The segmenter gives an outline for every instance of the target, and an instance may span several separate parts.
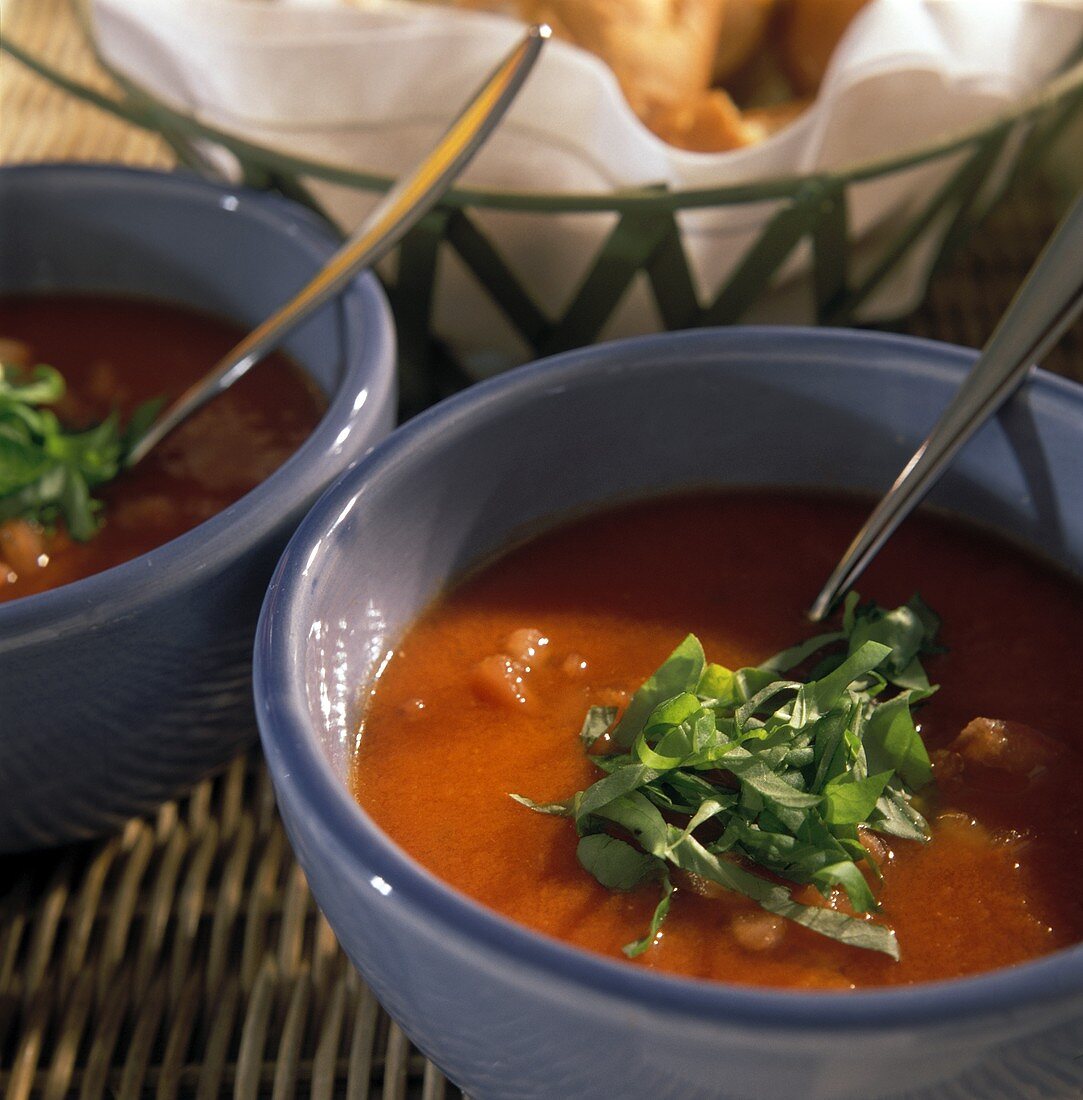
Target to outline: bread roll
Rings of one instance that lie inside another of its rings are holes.
[[[717,152],[740,147],[749,143],[748,133],[740,110],[723,89],[708,89],[674,104],[656,104],[645,113],[642,120],[660,138],[673,146],[699,152]]]
[[[782,65],[797,94],[806,95],[815,93],[822,80],[836,46],[854,17],[868,0],[785,0],[780,6],[777,30],[777,43]]]
[[[599,56],[614,72],[630,105],[641,117],[658,106],[675,105],[704,91],[710,85],[715,55],[728,0],[520,0],[520,13],[526,20],[548,22],[555,32]]]
[[[598,56],[613,71],[631,108],[649,129],[669,144],[692,151],[719,152],[759,142],[789,123],[807,107],[839,38],[864,0],[428,0],[471,9],[501,12],[528,22],[546,22],[558,36]],[[758,105],[741,111],[726,88],[711,86],[730,77],[742,69],[735,93]],[[798,94],[790,95],[789,80]],[[757,85],[748,95],[747,84]]]
[[[716,50],[713,68],[713,83],[723,84],[742,67],[763,47],[770,19],[777,0],[727,0]]]

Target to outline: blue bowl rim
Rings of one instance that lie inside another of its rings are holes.
[[[340,294],[344,349],[362,351],[347,358],[345,374],[315,429],[287,461],[237,502],[185,533],[140,556],[93,575],[47,591],[0,604],[0,636],[20,644],[42,632],[54,638],[66,620],[78,629],[104,612],[111,620],[137,609],[148,597],[157,598],[186,584],[196,560],[201,573],[222,568],[256,544],[330,480],[344,471],[335,469],[335,447],[339,434],[364,408],[370,417],[393,397],[395,381],[395,338],[389,308],[375,275],[365,271]],[[168,171],[112,164],[60,161],[0,166],[0,190],[10,184],[84,192],[91,189],[130,190],[138,197],[151,188],[156,200],[221,207],[226,197],[236,201],[228,210],[263,223],[267,232],[285,235],[319,268],[339,245],[328,225],[308,209],[280,195],[211,181],[184,170]]]
[[[653,368],[644,358],[678,348],[684,353],[707,352],[743,341],[779,357],[781,347],[800,357],[829,349],[870,370],[898,371],[877,358],[876,351],[900,352],[926,372],[957,386],[976,356],[973,350],[927,339],[857,330],[787,326],[736,326],[633,337],[560,354],[506,372],[447,399],[397,429],[323,495],[294,534],[272,578],[257,627],[253,677],[260,734],[272,777],[284,803],[295,797],[315,818],[317,829],[348,863],[363,851],[367,874],[376,875],[429,919],[481,950],[505,957],[520,967],[597,994],[700,1020],[817,1032],[843,1027],[863,1031],[983,1017],[1078,997],[1083,989],[1083,944],[1032,961],[967,978],[843,992],[810,992],[730,985],[640,969],[537,933],[486,908],[433,875],[389,838],[356,802],[325,759],[308,724],[299,685],[291,689],[291,655],[286,632],[275,629],[279,620],[289,622],[293,604],[302,594],[299,572],[334,520],[359,499],[364,485],[480,409],[488,420],[567,376],[617,361],[623,370]],[[1083,417],[1083,386],[1037,369],[1028,383],[1028,399],[1047,397],[1070,404]]]

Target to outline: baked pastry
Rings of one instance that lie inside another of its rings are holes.
[[[763,47],[777,0],[727,0],[720,32],[715,49],[715,57],[712,74],[712,84],[723,85],[741,69]]]
[[[631,108],[652,131],[669,144],[694,151],[719,152],[759,142],[793,120],[808,106],[834,49],[854,14],[867,0],[429,0],[460,7],[506,13],[528,22],[547,22],[555,34],[597,55],[612,69]],[[739,86],[744,97],[744,110],[730,93]]]
[[[549,23],[555,33],[598,55],[612,69],[631,107],[640,115],[659,105],[679,104],[709,87],[728,0],[539,0],[519,0],[519,15],[529,21]]]
[[[779,9],[776,30],[776,41],[780,62],[797,95],[812,95],[819,87],[834,51],[854,16],[866,4],[867,0],[784,0]]]

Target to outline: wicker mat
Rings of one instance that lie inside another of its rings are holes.
[[[168,804],[153,819],[131,821],[121,834],[103,842],[0,860],[0,1089],[8,1098],[185,1097],[438,1097],[459,1094],[387,1018],[348,963],[316,908],[286,842],[263,761],[255,750],[180,802]],[[981,344],[1064,205],[1064,186],[1032,182],[1004,203],[962,254],[936,279],[926,305],[900,330],[969,345]],[[52,90],[7,58],[0,62],[0,160],[91,159],[160,166],[171,163],[162,144]],[[94,68],[62,0],[3,0],[3,33],[83,79],[94,79]],[[1075,326],[1047,365],[1083,382],[1083,326]]]

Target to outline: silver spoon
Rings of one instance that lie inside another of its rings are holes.
[[[1024,380],[1035,362],[1041,361],[1083,308],[1083,195],[1066,214],[1030,271],[950,404],[855,537],[807,614],[814,623],[823,619],[841,595],[850,588],[890,536],[935,483],[967,440],[1007,399]]]
[[[301,291],[249,334],[164,411],[130,451],[126,466],[133,466],[179,424],[208,401],[230,387],[276,346],[285,333],[337,294],[358,271],[382,258],[435,203],[464,169],[504,115],[531,70],[551,30],[545,24],[531,26],[458,115],[434,150],[407,176],[393,186],[350,239],[334,255],[325,266]]]

